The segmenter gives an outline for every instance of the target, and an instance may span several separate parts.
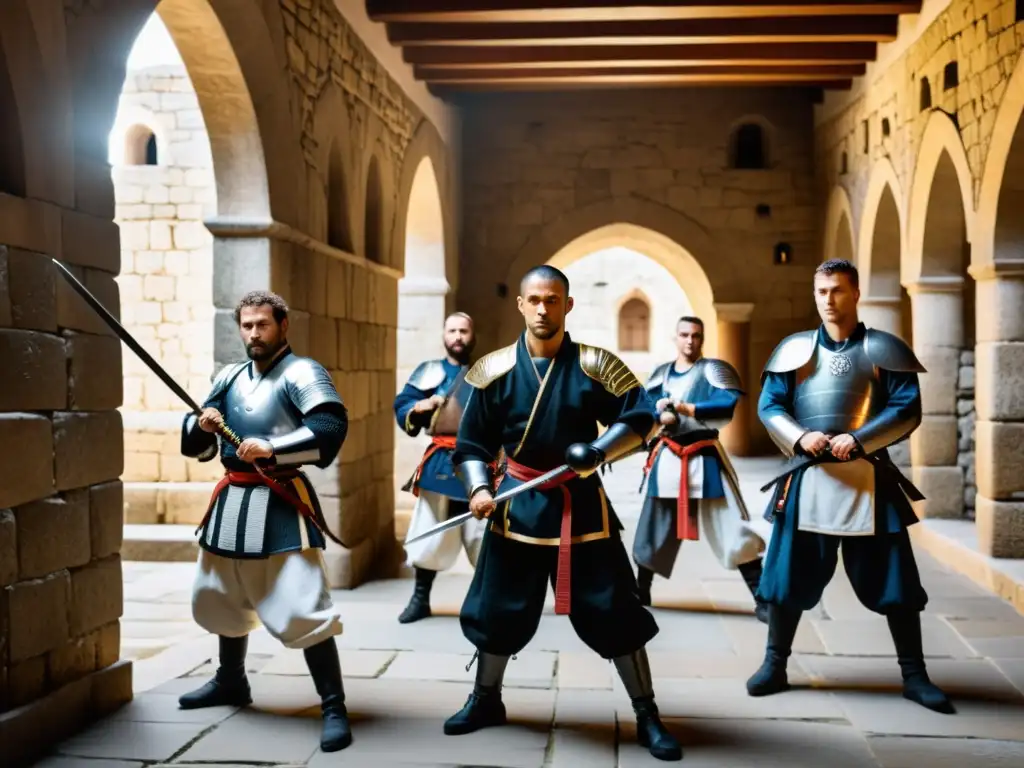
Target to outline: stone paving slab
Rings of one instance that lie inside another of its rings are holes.
[[[996,741],[980,739],[881,737],[869,737],[868,742],[882,768],[920,768],[924,766],[931,768],[1016,768],[1024,765],[1024,743],[1012,741]]]
[[[457,613],[472,575],[463,561],[435,581],[433,618],[407,626],[396,621],[413,587],[409,578],[377,582],[332,594],[343,612],[344,630],[338,641],[354,735],[354,745],[340,754],[319,753],[319,701],[300,651],[286,650],[262,628],[251,634],[247,662],[254,703],[247,709],[220,708],[187,712],[177,709],[177,696],[198,686],[215,670],[217,641],[191,624],[190,593],[193,564],[125,562],[124,656],[146,657],[134,665],[135,701],[58,748],[59,755],[36,764],[42,768],[190,768],[201,766],[287,768],[470,768],[633,768],[662,765],[636,744],[632,707],[612,664],[596,656],[577,638],[567,617],[555,616],[550,592],[536,637],[509,667],[504,696],[512,725],[462,737],[445,737],[442,722],[464,704],[475,673],[464,670],[473,654],[461,633]],[[687,542],[671,579],[655,579],[653,610],[661,631],[648,647],[658,700],[667,725],[685,745],[684,766],[699,768],[1024,768],[1024,615],[924,554],[918,564],[931,599],[922,626],[931,677],[950,691],[961,714],[939,716],[901,698],[898,666],[886,622],[860,605],[841,566],[817,607],[801,621],[789,667],[793,691],[759,700],[747,696],[744,683],[763,659],[767,628],[752,617],[753,601],[737,572],[723,571],[704,542]],[[605,477],[629,547],[640,506],[632,469]],[[749,507],[758,515],[764,500],[757,487],[774,463],[737,461]]]

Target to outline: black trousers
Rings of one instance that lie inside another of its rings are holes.
[[[464,635],[479,651],[508,657],[522,650],[537,632],[549,583],[555,585],[558,547],[519,542],[494,534],[489,528],[485,533],[474,576],[463,605],[460,618]],[[659,632],[654,618],[639,601],[637,583],[626,551],[617,531],[609,538],[572,545],[570,621],[581,640],[603,658],[609,659],[633,653],[646,645]]]

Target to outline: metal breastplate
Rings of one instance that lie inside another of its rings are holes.
[[[702,358],[693,364],[689,370],[680,375],[674,372],[674,365],[669,367],[665,374],[665,379],[662,390],[665,396],[670,398],[675,402],[691,402],[703,400],[706,395],[701,391],[709,388],[704,369],[705,364]],[[680,438],[685,437],[693,433],[703,433],[711,429],[718,429],[716,425],[706,424],[692,417],[677,414],[678,422],[668,430],[672,436]]]
[[[807,429],[834,435],[853,432],[883,409],[882,393],[878,372],[866,353],[861,342],[839,352],[832,352],[819,343],[811,359],[796,372],[796,386],[793,405],[793,416],[800,425]]]
[[[235,377],[225,395],[225,418],[227,425],[243,438],[250,437],[261,437],[268,438],[289,433],[302,426],[302,416],[288,395],[286,371],[292,366],[306,364],[304,358],[289,358],[276,365],[265,375],[261,376],[250,364]]]

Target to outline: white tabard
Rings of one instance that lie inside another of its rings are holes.
[[[801,479],[798,503],[798,530],[840,536],[869,536],[875,534],[875,466],[864,458],[845,462],[832,462],[815,465],[805,470]]]

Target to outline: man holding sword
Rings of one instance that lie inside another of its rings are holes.
[[[638,741],[660,760],[681,760],[681,748],[659,719],[645,646],[659,630],[652,616],[641,604],[628,556],[620,537],[621,527],[595,470],[641,448],[655,425],[654,406],[635,376],[614,354],[571,341],[562,324],[573,305],[566,276],[546,264],[528,271],[522,282],[517,303],[527,327],[516,343],[483,357],[465,377],[473,388],[459,428],[454,461],[466,487],[473,517],[489,519],[477,565],[460,617],[464,635],[477,649],[479,659],[474,689],[465,706],[445,723],[445,734],[458,735],[507,722],[500,689],[507,661],[526,646],[539,626],[549,580],[554,585],[556,614],[568,615],[579,637],[603,658],[613,661],[631,698],[637,720]],[[490,464],[503,448],[508,462],[500,490],[492,487]],[[598,437],[597,421],[608,428]],[[530,487],[517,494],[514,489],[522,483]]]

